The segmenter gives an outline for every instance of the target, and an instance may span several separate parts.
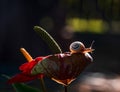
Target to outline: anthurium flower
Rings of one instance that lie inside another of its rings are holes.
[[[78,42],[73,42],[70,46],[70,52],[61,53],[57,54],[50,55],[43,57],[38,57],[33,60],[30,62],[24,64],[20,66],[20,68],[19,69],[23,72],[19,74],[18,74],[12,78],[7,82],[11,83],[20,82],[24,82],[32,80],[36,78],[43,77],[43,74],[46,75],[58,83],[65,85],[65,86],[70,84],[73,80],[75,80],[78,75],[85,69],[87,65],[91,63],[93,60],[89,53],[87,52],[91,52],[94,50],[90,47],[91,48],[85,48],[85,45],[84,47],[83,43],[76,41]]]

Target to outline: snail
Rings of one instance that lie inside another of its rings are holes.
[[[91,52],[95,50],[93,48],[92,50],[92,46],[94,42],[95,41],[92,41],[91,46],[89,48],[85,48],[84,44],[83,43],[79,41],[77,41],[73,42],[70,46],[70,49],[71,53],[82,53]]]

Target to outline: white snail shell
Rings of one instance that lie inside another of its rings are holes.
[[[84,51],[85,47],[83,43],[78,41],[74,41],[76,42],[71,43],[70,47],[70,51],[73,53],[78,53]]]

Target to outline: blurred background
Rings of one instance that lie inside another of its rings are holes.
[[[86,68],[84,72],[87,73],[100,73],[106,76],[114,76],[116,79],[116,75],[119,76],[120,64],[120,29],[120,0],[0,0],[0,74],[6,74],[10,76],[11,76],[19,72],[18,68],[21,64],[26,62],[25,58],[23,56],[20,52],[19,49],[23,46],[31,55],[34,58],[38,56],[43,56],[47,55],[52,54],[52,53],[45,42],[38,36],[33,29],[34,25],[38,25],[42,27],[47,30],[47,32],[51,34],[53,37],[58,43],[64,52],[69,50],[69,45],[74,41],[82,41],[85,45],[88,48],[93,40],[95,41],[93,48],[96,50],[91,54],[94,59],[94,61],[91,65]],[[5,82],[4,78],[0,78],[0,88],[1,92],[13,92],[11,85],[9,85],[5,84]],[[45,81],[47,82],[48,86],[53,87],[57,87],[51,80],[47,79],[49,81]],[[93,91],[80,91],[76,86],[77,91],[80,92],[95,92]],[[80,86],[79,83],[76,83],[77,86]],[[53,92],[54,92],[53,89],[49,89]],[[120,91],[113,91],[116,92],[120,92]],[[111,91],[107,91],[105,92],[109,92]],[[80,80],[76,81],[77,82]],[[52,82],[52,86],[51,85]]]

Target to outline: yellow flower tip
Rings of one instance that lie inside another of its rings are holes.
[[[33,60],[33,59],[29,53],[23,48],[20,48],[21,53],[22,53],[27,60],[29,62]]]

